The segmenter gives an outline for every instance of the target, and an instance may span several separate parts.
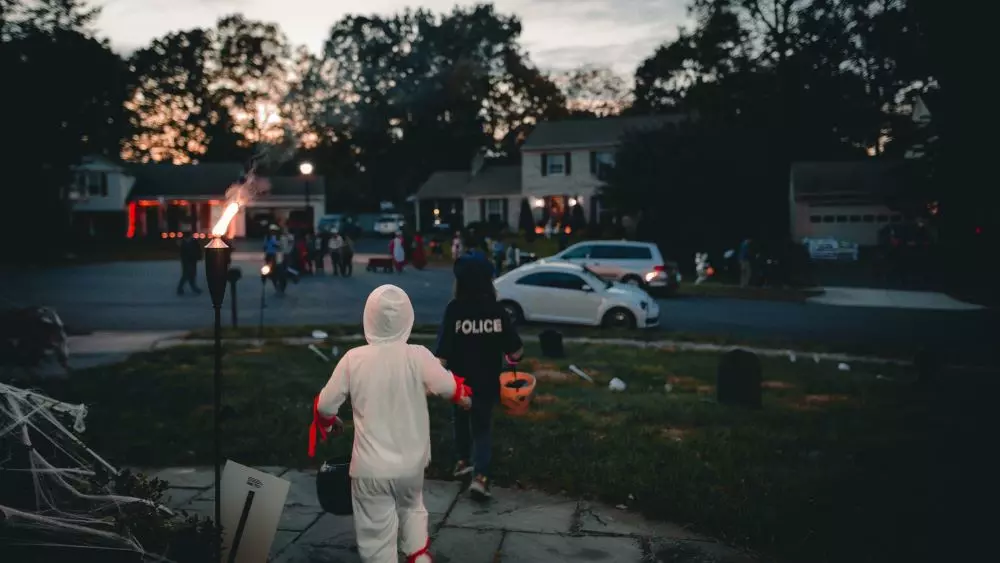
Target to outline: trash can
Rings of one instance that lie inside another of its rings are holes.
[[[351,479],[349,474],[350,464],[350,458],[334,458],[323,463],[317,474],[317,496],[324,511],[337,515],[345,516],[353,514],[353,508],[351,490]]]

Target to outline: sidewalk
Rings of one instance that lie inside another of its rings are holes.
[[[534,492],[495,488],[493,501],[484,505],[477,504],[462,493],[459,482],[427,481],[425,485],[425,504],[430,515],[431,551],[437,563],[668,563],[742,563],[754,560],[745,554],[672,524],[651,522],[625,511],[586,502]],[[277,467],[257,468],[290,481],[291,486],[269,561],[277,563],[359,563],[352,517],[336,516],[322,512],[315,494],[315,473]],[[142,472],[170,483],[165,499],[168,507],[210,517],[214,510],[213,472],[211,468],[169,468]]]
[[[810,298],[806,302],[817,304],[839,306],[896,308],[907,309],[953,311],[972,311],[986,309],[982,306],[963,302],[942,293],[927,291],[912,291],[846,287],[824,287],[824,294]]]

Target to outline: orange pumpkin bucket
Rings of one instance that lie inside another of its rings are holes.
[[[536,385],[536,380],[534,376],[524,372],[511,371],[502,373],[500,377],[501,389],[501,403],[510,415],[522,415],[526,413],[530,405]]]

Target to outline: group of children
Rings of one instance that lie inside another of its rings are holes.
[[[276,225],[271,225],[264,243],[265,261],[272,266],[279,263],[289,266],[294,270],[306,274],[321,273],[325,271],[325,264],[328,257],[333,275],[351,276],[353,270],[353,241],[336,231],[324,232],[318,234],[308,233],[293,234],[289,232],[282,233],[281,228]]]
[[[493,268],[489,261],[473,255],[456,260],[454,295],[446,310],[434,354],[424,346],[407,343],[414,320],[413,306],[404,290],[388,284],[375,289],[367,299],[362,320],[367,345],[349,350],[338,363],[325,387],[313,401],[313,431],[322,438],[343,428],[337,414],[349,396],[352,405],[355,435],[350,471],[353,509],[359,554],[364,563],[397,563],[397,549],[406,554],[408,563],[431,563],[427,513],[423,501],[424,470],[431,460],[427,396],[432,394],[453,402],[457,458],[454,476],[473,475],[468,492],[479,501],[489,499],[492,413],[500,398],[500,375],[504,360],[515,365],[523,353],[521,340],[498,301],[492,282]],[[486,325],[491,330],[475,330]]]

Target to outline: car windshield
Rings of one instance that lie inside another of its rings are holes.
[[[609,289],[613,287],[614,283],[611,281],[607,281],[603,279],[594,272],[586,267],[581,267],[585,277],[589,277],[593,279],[587,280],[597,285],[604,285],[605,289]]]

